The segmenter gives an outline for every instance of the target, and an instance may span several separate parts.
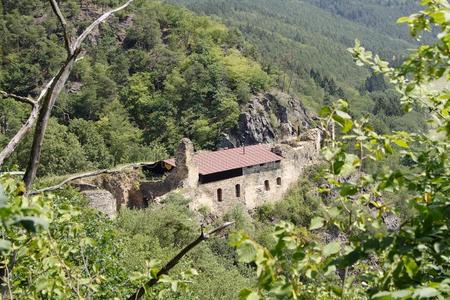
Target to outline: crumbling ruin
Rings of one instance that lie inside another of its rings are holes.
[[[174,158],[146,165],[139,170],[135,169],[117,174],[111,174],[80,180],[76,184],[87,197],[91,199],[91,204],[98,209],[106,212],[111,216],[123,206],[138,208],[146,207],[149,202],[158,202],[171,192],[179,192],[192,200],[190,205],[193,210],[208,208],[214,215],[222,215],[237,205],[241,205],[250,210],[267,202],[275,202],[282,199],[284,195],[303,173],[304,168],[317,162],[320,148],[321,137],[319,129],[312,129],[297,138],[292,138],[280,144],[260,144],[223,150],[195,153],[192,143],[189,139],[182,139]],[[142,176],[142,173],[153,174],[151,180]],[[102,203],[113,200],[115,204]]]

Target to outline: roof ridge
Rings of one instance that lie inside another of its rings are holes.
[[[252,145],[233,148],[197,153],[199,152],[194,153],[193,158],[194,161],[197,165],[199,170],[199,174],[205,175],[222,172],[235,169],[248,167],[282,160],[282,157],[272,152],[269,148],[270,144],[255,144],[257,145]],[[163,161],[174,166],[176,163],[174,158]],[[241,150],[246,149],[245,153]]]

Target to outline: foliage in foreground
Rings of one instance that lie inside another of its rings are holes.
[[[369,65],[375,72],[384,74],[402,95],[403,106],[408,110],[417,107],[430,113],[429,130],[426,134],[399,132],[388,134],[377,134],[365,118],[354,121],[348,113],[348,104],[343,100],[321,111],[325,129],[333,122],[339,124],[344,135],[339,141],[329,140],[328,146],[323,151],[324,158],[329,162],[328,187],[323,189],[322,193],[334,195],[334,201],[323,207],[323,214],[312,219],[309,229],[313,231],[338,229],[343,235],[324,244],[299,238],[298,229],[288,223],[282,222],[276,230],[277,245],[269,250],[253,241],[243,233],[235,236],[232,242],[237,248],[241,261],[255,264],[257,269],[258,288],[241,290],[241,299],[294,299],[314,297],[321,299],[339,298],[344,299],[360,298],[383,299],[421,299],[425,298],[446,299],[450,296],[450,205],[448,196],[450,190],[449,141],[450,131],[449,108],[450,93],[446,90],[437,92],[429,90],[428,85],[433,81],[444,78],[449,79],[448,75],[450,51],[450,4],[445,0],[423,0],[422,5],[427,6],[420,13],[398,20],[408,23],[413,36],[418,37],[422,31],[440,30],[435,45],[422,45],[396,70],[357,44],[351,51],[359,65]],[[411,217],[402,219],[399,224],[387,228],[386,219],[401,214],[387,199],[390,193],[403,193],[408,195],[407,203],[414,213]],[[386,166],[373,172],[365,167],[368,162],[393,158],[395,153],[408,166],[407,170]],[[355,150],[348,150],[350,145],[354,146]]]
[[[152,206],[145,210],[135,211],[124,209],[115,220],[111,220],[102,214],[85,206],[87,202],[78,192],[68,189],[54,195],[22,196],[23,186],[14,179],[3,176],[0,180],[1,184],[0,209],[0,259],[1,285],[2,293],[9,299],[125,299],[141,285],[155,276],[164,263],[173,257],[179,250],[198,237],[200,230],[195,215],[187,208],[188,200],[176,195],[170,196],[165,204]],[[233,249],[220,237],[216,237],[199,246],[181,261],[177,267],[172,270],[170,276],[161,276],[158,285],[146,291],[146,299],[230,299],[235,297],[240,289],[251,284],[252,275],[244,265],[236,263]]]

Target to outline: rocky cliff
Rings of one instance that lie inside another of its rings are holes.
[[[228,133],[223,133],[219,140],[217,148],[230,148],[239,146],[243,144],[249,145],[261,143],[272,143],[297,137],[308,130],[314,127],[316,117],[305,108],[299,99],[278,90],[272,90],[265,93],[261,93],[253,96],[243,109],[236,127]]]

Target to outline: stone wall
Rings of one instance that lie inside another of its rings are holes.
[[[199,184],[198,168],[193,162],[193,146],[189,140],[183,139],[177,152],[177,167],[168,174],[164,180],[154,182],[142,181],[140,174],[140,170],[136,169],[79,180],[76,184],[82,191],[86,190],[85,194],[91,201],[91,205],[112,216],[112,210],[118,211],[122,205],[137,208],[146,207],[149,202],[156,201],[163,198],[174,189],[192,199],[191,208],[195,210],[205,207],[209,208],[214,215],[223,215],[237,205],[242,204],[246,209],[251,210],[267,202],[275,202],[281,200],[292,185],[296,183],[306,167],[317,162],[319,158],[320,142],[320,131],[314,129],[307,132],[298,138],[288,140],[281,144],[273,146],[272,151],[284,158],[279,162],[273,162],[244,168],[242,176],[232,178],[204,184]],[[240,188],[238,196],[236,190],[237,184]],[[221,200],[217,193],[220,188]]]
[[[116,200],[113,194],[106,190],[102,190],[98,189],[99,190],[87,190],[81,193],[89,200],[89,206],[102,212],[109,216],[107,217],[114,218],[118,211]]]
[[[242,176],[205,184],[201,184],[197,187],[193,189],[184,189],[184,193],[192,199],[191,208],[195,210],[205,207],[209,208],[213,214],[222,215],[229,211],[234,207],[239,204],[250,210],[269,202],[276,202],[282,199],[292,186],[296,183],[306,167],[318,162],[319,157],[318,144],[317,140],[309,140],[307,141],[298,141],[291,145],[283,144],[275,146],[273,151],[285,158],[279,163],[271,163],[244,169],[244,175]],[[240,185],[240,196],[236,195],[236,185]],[[221,189],[222,202],[218,198],[218,190]],[[267,180],[269,189],[265,188]]]
[[[108,174],[103,174],[87,178],[80,179],[73,182],[72,185],[78,188],[83,192],[101,190],[106,191],[112,194],[114,203],[112,204],[116,209],[117,212],[122,206],[132,207],[145,207],[147,203],[143,197],[140,188],[140,180],[141,170],[138,168],[131,168],[121,171]],[[94,198],[90,196],[88,198],[92,202]],[[108,211],[104,212],[108,214]]]

